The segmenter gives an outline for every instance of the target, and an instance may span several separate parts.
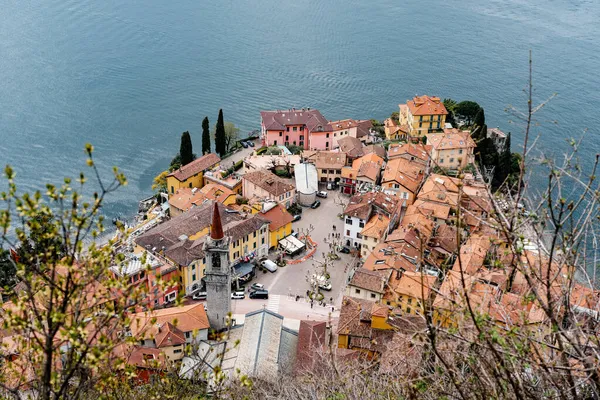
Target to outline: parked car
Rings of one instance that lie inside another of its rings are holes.
[[[316,200],[310,207],[313,209],[315,209],[319,207],[321,203],[319,200]]]
[[[242,147],[247,148],[249,147],[247,143],[243,141],[240,141],[240,145],[241,143]]]
[[[259,283],[253,283],[250,289],[254,291],[259,290],[264,290],[264,285]]]
[[[326,191],[318,191],[316,194],[317,197],[326,198],[327,198],[327,194],[328,195]]]
[[[256,144],[252,141],[247,141],[247,143],[250,147],[254,147],[255,145]]]
[[[319,288],[326,291],[330,291],[332,288],[332,287],[331,283],[327,282],[328,283],[321,283],[319,284]]]
[[[269,271],[271,272],[275,272],[278,268],[277,264],[276,264],[272,261],[268,259],[261,261],[261,265]]]
[[[328,182],[327,185],[327,190],[333,190],[333,184],[332,182]]]
[[[245,293],[241,291],[236,291],[231,294],[231,298],[234,299],[244,299],[245,297]]]
[[[252,299],[268,299],[268,291],[266,290],[258,290],[250,293],[249,298]]]
[[[350,249],[349,248],[344,246],[345,247],[343,247],[339,250],[341,253],[348,254],[350,253]]]
[[[293,216],[293,222],[295,222],[301,219],[301,215],[299,214],[297,214]]]
[[[194,293],[192,297],[193,300],[206,300],[207,296],[207,294],[208,293],[199,291],[195,293]]]

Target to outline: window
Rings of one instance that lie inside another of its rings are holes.
[[[189,184],[189,188],[192,188],[192,184],[191,181]]]
[[[284,198],[284,196],[282,195],[281,196],[280,194],[279,199],[281,202]]]
[[[438,115],[437,118],[438,122],[441,121],[441,115]],[[439,128],[439,123],[438,126]]]
[[[444,163],[444,159],[440,159],[440,164]]]
[[[286,198],[289,198],[291,196],[291,192],[286,192]]]
[[[279,132],[279,137],[282,137],[283,132]]]
[[[429,129],[432,129],[433,128],[433,124],[434,123],[430,122],[429,127]]]
[[[304,146],[304,142],[302,140],[299,142],[299,146],[303,147]]]
[[[423,120],[423,116],[420,116],[419,121],[420,122],[424,121]]]
[[[372,293],[371,292],[370,296],[373,300],[374,299],[376,298],[376,294]]]
[[[256,242],[254,242],[253,245],[253,249],[256,249],[257,245],[256,247]]]
[[[412,304],[412,298],[408,298],[408,303],[409,305]]]
[[[275,140],[274,143],[275,147],[277,144],[277,140]]]
[[[253,237],[256,238],[257,235],[255,230],[253,233]]]
[[[345,224],[352,225],[352,220],[348,218],[348,220],[347,218],[345,222],[347,223]]]
[[[393,186],[393,188],[397,189],[401,186],[398,184],[394,183]]]
[[[461,149],[459,149],[459,154],[463,154],[463,150]]]
[[[293,127],[293,131],[297,131],[297,127]]]
[[[334,133],[334,137],[337,137],[337,133]]]
[[[304,126],[301,126],[300,129],[300,131],[303,131],[304,130]]]
[[[419,128],[422,128],[422,122],[419,123]]]
[[[289,142],[287,140],[284,144],[285,146],[289,146]]]
[[[329,148],[329,142],[326,142],[326,148]]]
[[[362,239],[362,235],[360,233],[356,233],[358,234],[356,235],[358,239]]]
[[[449,161],[450,163],[454,162],[454,158],[450,158]]]
[[[289,132],[289,127],[286,127],[286,131]]]
[[[359,223],[359,227],[364,228],[364,221],[360,221]]]
[[[296,141],[293,141],[293,145],[296,146]]]
[[[196,279],[196,274],[193,274],[192,277],[192,281],[195,281]]]
[[[287,143],[289,140],[289,135],[286,135],[285,140]]]
[[[438,120],[437,125],[437,129],[440,129],[440,123]]]
[[[329,133],[327,133],[326,136],[326,138],[329,138]]]
[[[355,294],[360,294],[361,293],[360,289],[355,289]]]
[[[346,236],[350,236],[350,230],[347,230],[346,232]]]
[[[407,307],[406,311],[409,315],[411,312],[411,308],[409,307]]]
[[[329,174],[334,174],[335,170],[329,170]]]
[[[176,349],[172,351],[174,352],[172,353],[177,354],[182,352],[182,349]]]
[[[174,188],[175,187],[171,186],[171,194],[175,193],[174,192]]]
[[[339,174],[337,175],[341,174],[341,170],[336,170],[336,174]]]
[[[304,140],[304,135],[300,135],[299,138],[300,141]]]
[[[264,236],[261,241],[261,244],[264,245],[265,243],[265,241]]]
[[[189,332],[185,332],[185,336],[188,340],[190,337],[190,332],[188,331]]]

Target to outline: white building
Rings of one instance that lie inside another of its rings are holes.
[[[294,169],[295,176],[296,190],[298,197],[298,202],[302,205],[309,206],[315,202],[318,189],[318,177],[317,170],[314,164],[304,163],[299,163]]]

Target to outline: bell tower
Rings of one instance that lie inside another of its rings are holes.
[[[205,279],[207,294],[207,314],[211,329],[217,332],[224,330],[227,326],[227,321],[228,315],[231,310],[231,268],[229,260],[229,250],[230,238],[224,236],[220,215],[217,201],[214,204],[210,234],[204,245],[204,251],[206,255],[206,260]]]

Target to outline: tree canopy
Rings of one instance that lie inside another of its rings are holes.
[[[479,104],[473,101],[467,101],[462,101],[456,105],[454,110],[455,114],[463,118],[467,125],[471,125],[476,115],[480,108]]]

